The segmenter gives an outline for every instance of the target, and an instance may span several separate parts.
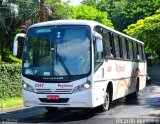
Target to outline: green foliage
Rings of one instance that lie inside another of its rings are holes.
[[[1,62],[0,67],[0,99],[10,98],[15,97],[21,97],[21,64],[2,64]]]
[[[154,14],[156,10],[160,8],[160,0],[84,0],[83,4],[84,3],[85,4],[93,7],[104,12],[108,12],[109,16],[110,20],[111,19],[114,26],[116,30],[122,31],[127,28],[128,25],[135,23],[140,19],[144,19],[145,17],[150,16]]]
[[[61,0],[45,0],[45,3],[48,4],[52,4],[61,3]]]
[[[128,28],[126,27],[129,25],[137,22],[137,20],[142,19],[143,19],[148,16],[150,16],[154,14],[156,10],[160,8],[160,1],[158,0],[144,0],[146,1],[142,0],[129,0],[126,5],[124,9],[124,13],[125,11],[124,15],[126,18],[126,22],[123,26],[122,29]]]
[[[16,27],[17,29],[19,25],[20,27],[21,21],[20,22],[18,18],[17,19],[18,13],[18,7],[15,3],[14,5],[15,0],[3,0],[2,4],[1,2],[0,5],[0,52],[2,59],[2,61],[8,62],[4,60],[6,60],[10,57],[6,56],[8,52],[8,51],[12,50],[12,46],[13,40],[14,37],[16,32]]]
[[[111,20],[108,19],[108,14],[105,12],[98,11],[98,10],[92,7],[86,5],[82,5],[80,6],[72,7],[71,9],[71,13],[70,17],[73,19],[79,19],[92,20],[97,21],[105,25],[113,28],[113,24],[112,24]]]
[[[160,60],[160,14],[154,14],[154,15],[147,17],[144,19],[138,20],[137,23],[133,24],[132,24],[126,29],[123,31],[125,32],[129,35],[143,41],[145,43],[145,47],[147,52],[152,54],[156,53],[159,57]]]
[[[23,28],[24,33],[30,25],[30,24],[39,22],[39,16],[40,8],[41,8],[39,3],[38,0],[2,0],[0,3],[0,46],[0,53],[2,57],[2,61],[6,62],[10,61],[10,57],[11,58],[11,62],[13,57],[8,56],[8,53],[6,56],[6,49],[12,52],[13,40],[16,34],[17,34],[17,29],[22,29],[18,31],[19,32],[21,32]],[[45,9],[50,10],[51,8],[52,12],[52,16],[51,14],[50,17],[46,10],[46,16],[47,14],[46,21],[48,20],[63,19],[68,17],[67,15],[67,11],[66,11],[68,7],[67,3],[62,3],[61,0],[45,0]],[[20,46],[18,51],[22,52],[23,46],[20,42]],[[21,58],[21,55],[23,54],[18,54],[18,57]]]
[[[8,3],[8,1],[3,0],[0,4],[0,25],[1,23],[0,27],[0,31],[5,30],[7,30],[9,26],[10,27],[12,25],[12,21],[10,20],[9,19],[16,16],[16,12],[14,8],[13,10],[14,6]]]
[[[18,106],[23,104],[23,100],[22,97],[14,97],[14,98],[0,99],[0,108],[5,108]]]
[[[21,21],[21,25],[26,21],[29,19],[31,19],[36,16],[39,9],[39,5],[38,0],[24,0],[26,1],[22,0],[15,0],[14,5],[15,3],[18,7],[17,10],[18,8],[18,13],[17,20],[20,20]],[[12,1],[13,3],[13,0]]]
[[[18,58],[14,57],[16,56],[10,55],[9,56],[9,63],[17,63],[22,64],[22,60]]]
[[[58,2],[60,3],[57,2],[56,3],[52,3],[52,6],[50,6],[51,11],[52,9],[52,13],[49,17],[49,20],[55,20],[64,19],[68,19],[69,14],[70,10],[70,8],[68,4],[66,3],[62,3]]]
[[[88,6],[92,6],[94,8],[98,9],[100,11],[105,12],[109,12],[109,7],[110,9],[111,3],[113,1],[109,0],[83,0],[82,3]]]
[[[156,14],[160,14],[160,9],[158,9],[157,11],[156,9]]]
[[[7,48],[3,50],[3,53],[5,57],[5,60],[3,61],[10,63],[17,63],[21,64],[22,62],[22,60],[18,58],[17,58],[14,56],[12,54],[8,48]]]

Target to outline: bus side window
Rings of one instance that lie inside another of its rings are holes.
[[[141,61],[142,61],[144,57],[143,56],[143,52],[142,45],[140,44],[138,44],[139,48],[139,56]]]
[[[110,33],[106,30],[104,30],[103,35],[104,51],[104,54],[105,58],[109,58],[113,57],[112,51],[111,50],[112,48],[110,38]]]
[[[129,46],[128,41],[129,40],[125,39],[126,45],[127,57],[127,59],[130,59],[129,52]]]
[[[125,59],[126,61],[127,57],[127,48],[126,43],[124,38],[121,38],[122,43],[121,47],[122,45],[121,49],[122,48],[123,55],[123,59]]]
[[[129,51],[130,60],[133,60],[133,46],[132,41],[128,41]]]
[[[145,46],[141,45],[142,49],[142,57],[144,58],[141,58],[145,61],[146,60],[145,56],[144,47]]]
[[[136,43],[136,60],[140,60],[139,47],[138,43]]]
[[[116,35],[114,35],[114,40],[115,50],[116,58],[120,58],[120,50],[118,40],[118,36]]]
[[[110,47],[111,45],[110,49],[112,56],[115,57],[116,56],[115,53],[114,41],[114,37],[112,33],[109,33]]]
[[[134,60],[137,60],[137,49],[135,41],[133,44],[134,52]]]
[[[122,41],[120,36],[118,36],[118,40],[119,48],[120,58],[122,59],[123,58],[122,45]]]

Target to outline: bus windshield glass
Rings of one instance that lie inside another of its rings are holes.
[[[64,76],[84,75],[89,73],[90,71],[91,65],[91,37],[90,28],[87,26],[79,26],[73,25],[71,26],[65,25],[61,26],[57,26],[37,27],[31,28],[28,30],[24,48],[23,59],[23,64],[22,68],[23,72],[24,75],[45,76],[45,77]]]

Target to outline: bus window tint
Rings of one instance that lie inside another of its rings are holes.
[[[127,59],[127,50],[126,43],[124,38],[121,38],[122,46],[122,50],[123,54],[121,55],[123,55],[123,59]]]
[[[120,56],[121,60],[123,58],[122,55],[123,57],[122,46],[122,41],[120,36],[118,36],[118,40],[119,48]]]
[[[108,58],[113,57],[111,50],[112,48],[110,39],[109,35],[110,33],[106,30],[104,30],[103,35],[104,51],[104,54],[105,58],[106,58],[110,57]]]
[[[145,60],[145,56],[144,47],[145,46],[141,45],[142,53],[142,60]]]
[[[139,54],[140,60],[143,60],[143,52],[142,45],[138,44],[139,48]]]
[[[120,58],[120,49],[118,41],[118,36],[116,35],[114,35],[114,42],[115,50],[116,58]]]
[[[134,60],[137,60],[137,49],[135,41],[133,44],[134,54]]]
[[[129,53],[129,46],[128,41],[129,40],[125,39],[126,46],[127,54],[127,59],[129,59],[130,58]]]
[[[115,57],[115,50],[113,38],[113,34],[111,33],[109,33],[109,37],[111,48],[110,49],[112,50],[110,50],[113,57]]]
[[[136,60],[139,60],[140,58],[139,51],[139,47],[137,42],[136,45]]]
[[[128,41],[129,52],[130,60],[133,60],[133,50],[132,41]]]

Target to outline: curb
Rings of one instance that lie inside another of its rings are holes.
[[[7,112],[11,112],[16,110],[20,110],[24,108],[26,108],[22,105],[18,105],[20,106],[16,106],[4,108],[0,108],[0,114],[6,113]]]

